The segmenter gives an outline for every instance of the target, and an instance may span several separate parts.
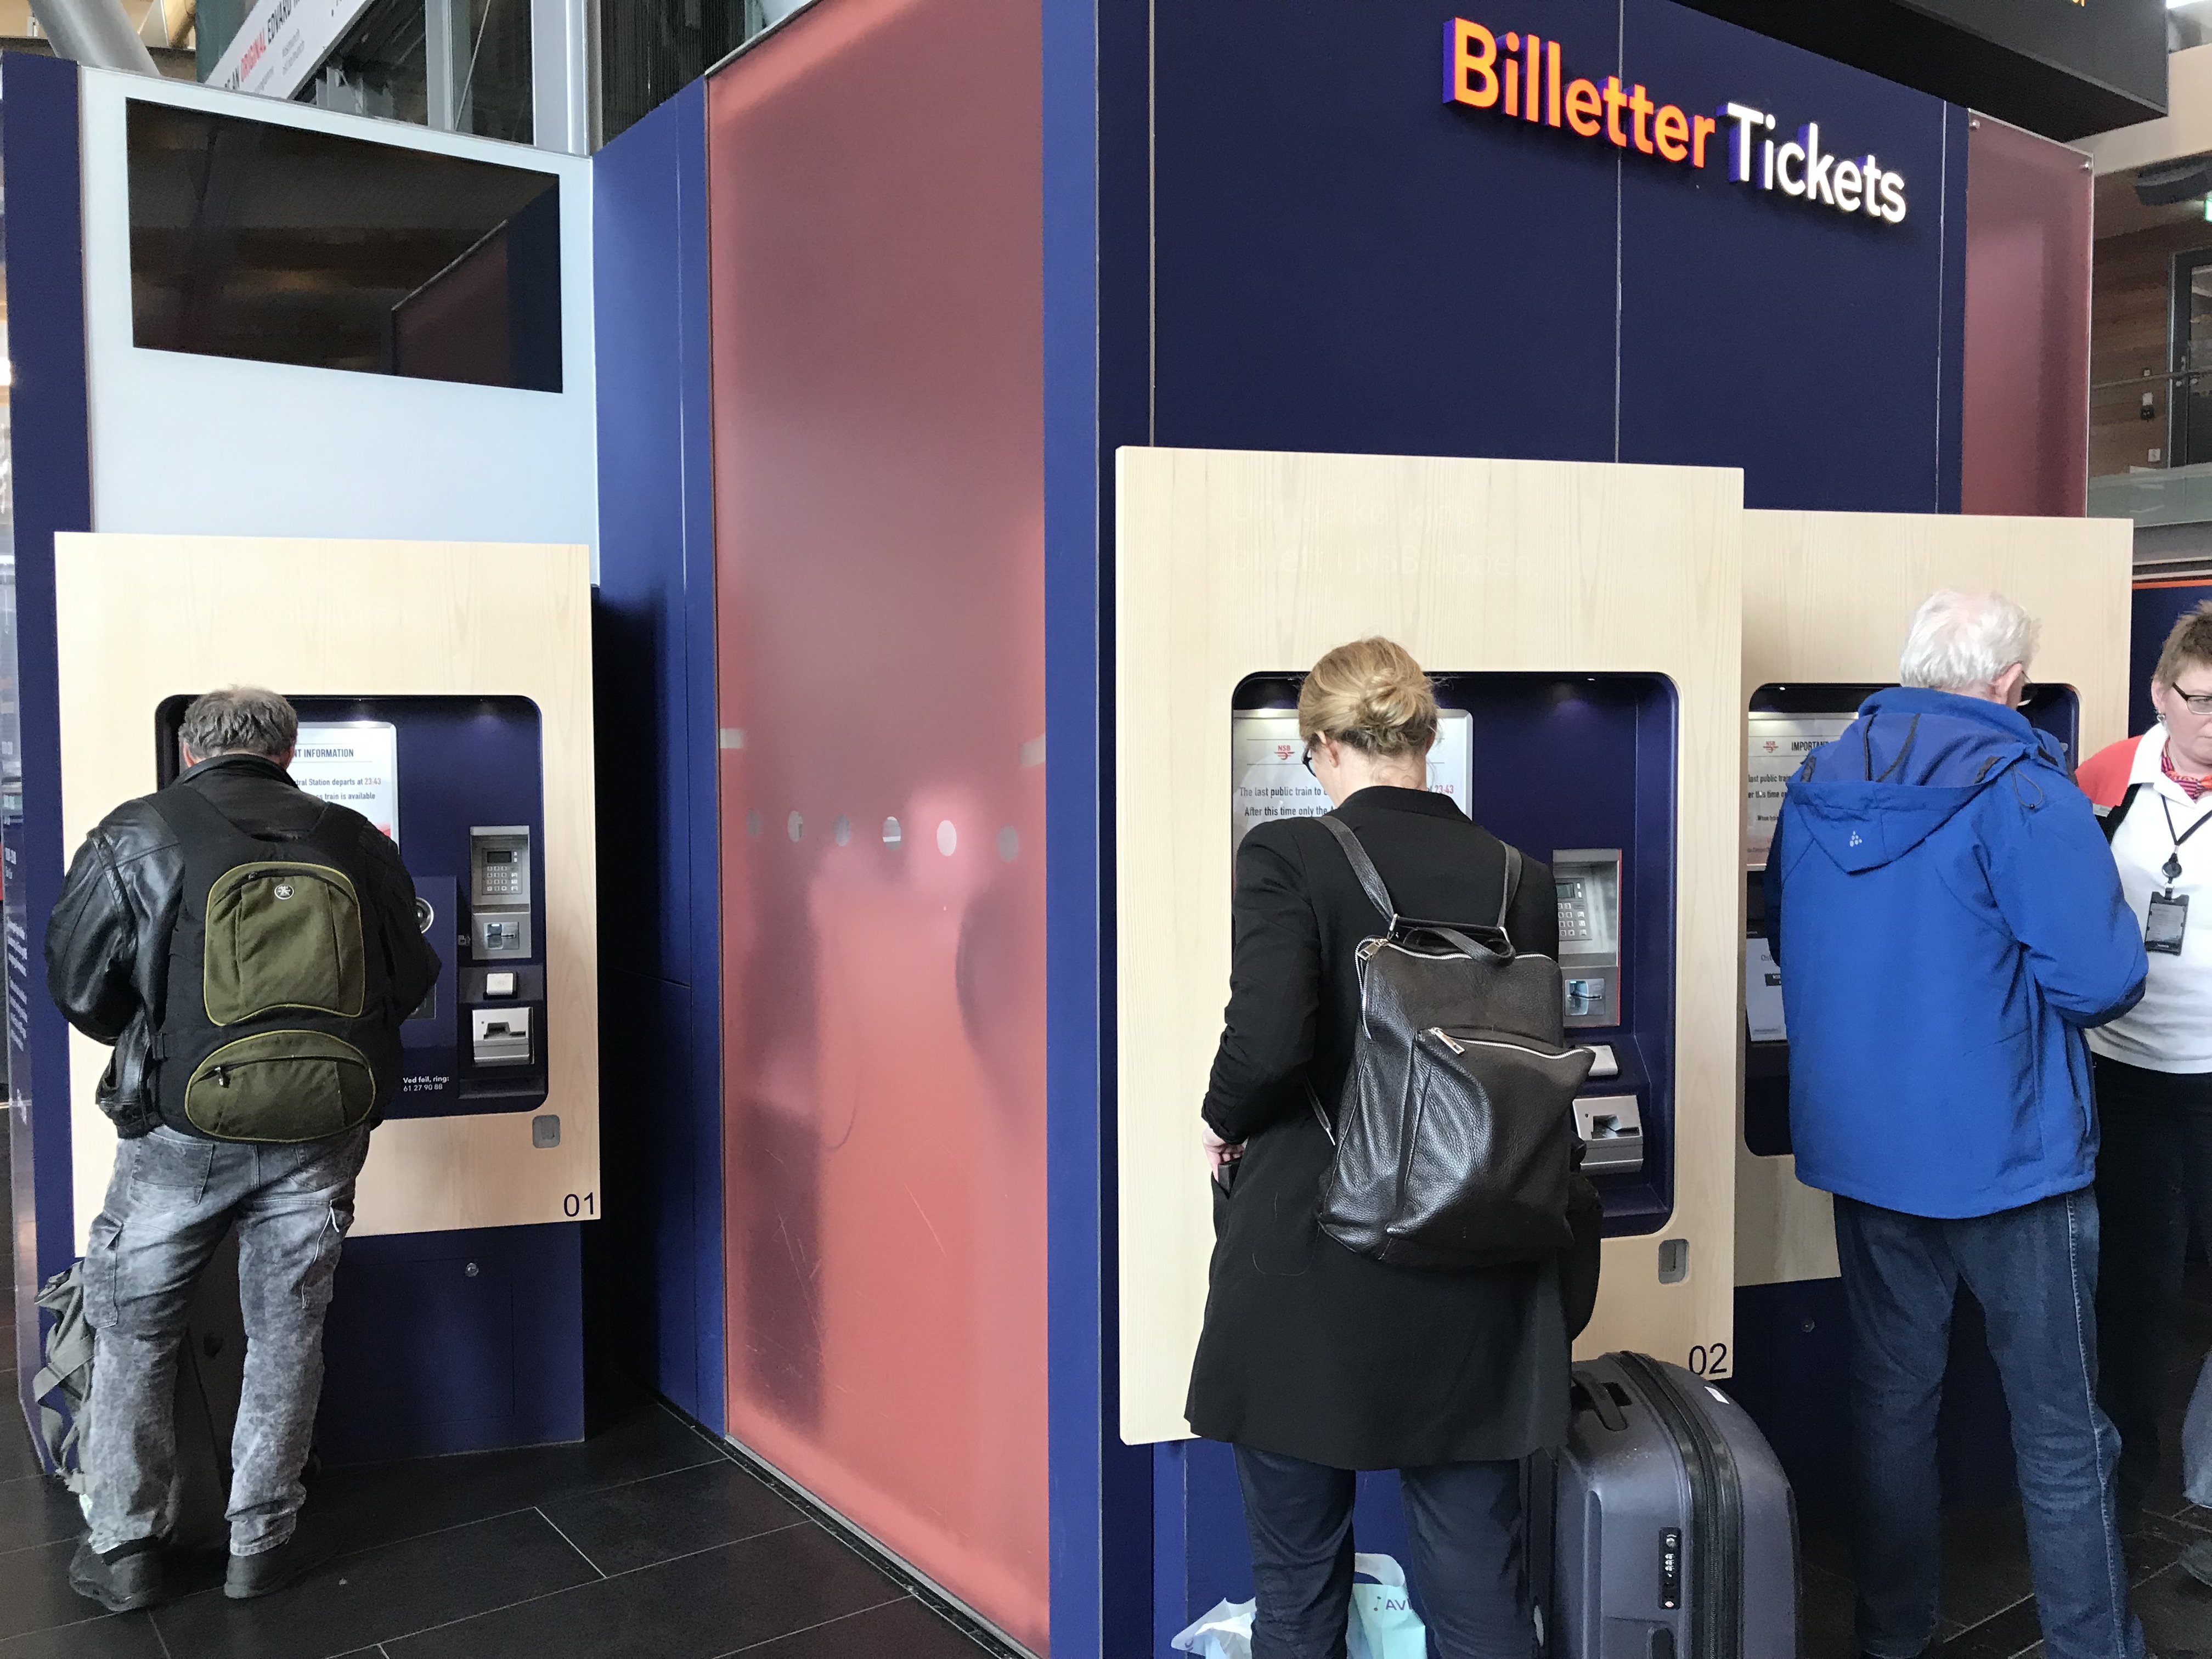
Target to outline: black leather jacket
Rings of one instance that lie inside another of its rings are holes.
[[[97,1088],[97,1103],[125,1139],[145,1133],[161,1121],[148,1064],[155,1022],[163,1004],[171,936],[179,912],[185,863],[181,848],[162,817],[142,797],[119,805],[89,833],[73,861],[46,932],[45,950],[49,994],[74,1028],[116,1050]],[[416,925],[414,885],[392,843],[362,818],[356,882],[365,873],[364,909],[389,963],[395,1006],[411,1010],[435,982],[438,959]],[[229,754],[204,760],[179,776],[248,836],[282,841],[304,834],[316,822],[324,803],[301,792],[281,767],[258,755]]]

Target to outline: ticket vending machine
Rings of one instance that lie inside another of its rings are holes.
[[[388,1119],[533,1110],[547,1101],[546,969],[534,849],[543,842],[542,721],[538,708],[528,698],[462,696],[329,697],[294,696],[301,723],[291,775],[304,790],[359,811],[394,841],[416,885],[418,922],[441,963],[437,984],[402,1028],[405,1071]],[[155,717],[158,775],[165,785],[178,769],[177,726],[191,698],[177,694],[161,702]],[[540,1139],[559,1133],[556,1115],[532,1130]]]
[[[1455,672],[1443,665],[1431,670],[1443,718],[1428,760],[1429,788],[1453,799],[1471,817],[1550,867],[1557,896],[1562,1006],[1569,1038],[1594,1050],[1589,1082],[1575,1109],[1588,1172],[1605,1202],[1609,1236],[1652,1231],[1673,1212],[1671,1129],[1675,1113],[1672,981],[1667,961],[1676,899],[1673,803],[1678,696],[1667,677],[1637,673],[1559,674]],[[1301,763],[1295,707],[1302,674],[1275,672],[1248,676],[1232,696],[1232,844],[1257,821],[1328,811],[1328,799]]]
[[[589,551],[582,546],[90,534],[56,538],[54,681],[61,852],[118,802],[161,787],[179,764],[175,728],[191,696],[213,684],[262,684],[288,695],[302,719],[292,773],[301,787],[358,810],[393,839],[417,889],[417,921],[441,963],[434,988],[404,1024],[401,1091],[371,1139],[328,1330],[319,1451],[331,1464],[574,1439],[583,1432],[581,1224],[599,1218],[597,896]],[[91,1097],[106,1054],[87,1038],[64,1034],[58,1064],[36,1079],[33,1112],[68,1115],[72,1216],[79,1239],[100,1206],[116,1143]]]
[[[1300,759],[1294,710],[1301,675],[1328,648],[1373,634],[1401,642],[1435,680],[1443,715],[1429,780],[1503,839],[1551,866],[1560,916],[1559,998],[1571,1034],[1598,1054],[1577,1113],[1607,1232],[1598,1307],[1577,1352],[1644,1351],[1723,1378],[1733,1358],[1736,1021],[1741,884],[1737,818],[1741,475],[1720,470],[1419,458],[1132,449],[1121,452],[1115,573],[1112,1079],[1118,1122],[1120,1429],[1125,1442],[1154,1446],[1154,1582],[1165,1606],[1201,1607],[1243,1571],[1235,1472],[1220,1445],[1191,1442],[1183,1411],[1214,1245],[1212,1187],[1197,1157],[1197,1120],[1230,975],[1234,844],[1257,819],[1326,807]],[[1355,1522],[1364,1548],[1404,1552],[1394,1476],[1362,1475]]]

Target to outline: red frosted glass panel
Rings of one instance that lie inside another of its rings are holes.
[[[708,86],[725,987],[729,1431],[900,1556],[1039,1653],[1048,1632],[1040,117],[1037,7],[960,0],[835,0],[739,59]]]
[[[1985,117],[1975,117],[1968,143],[1962,478],[1962,508],[1971,514],[2079,516],[2085,513],[2088,463],[2089,351],[2093,178],[2080,152]]]

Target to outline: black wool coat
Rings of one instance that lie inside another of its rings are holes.
[[[1405,1468],[1459,1461],[1517,1459],[1565,1440],[1569,1413],[1571,1328],[1558,1261],[1462,1271],[1391,1267],[1346,1249],[1321,1231],[1315,1218],[1319,1186],[1333,1152],[1304,1091],[1307,1075],[1333,1113],[1341,1096],[1359,1017],[1355,949],[1386,926],[1326,827],[1309,818],[1255,825],[1237,852],[1231,993],[1202,1115],[1217,1133],[1247,1146],[1228,1194],[1215,1187],[1217,1237],[1205,1320],[1186,1411],[1194,1433],[1343,1468]],[[1503,896],[1504,844],[1468,819],[1447,796],[1379,786],[1352,795],[1335,814],[1358,835],[1402,914],[1433,921],[1494,924]],[[1548,867],[1527,859],[1507,927],[1518,951],[1557,956],[1557,902]],[[1594,1283],[1575,1292],[1574,1324],[1586,1319]]]

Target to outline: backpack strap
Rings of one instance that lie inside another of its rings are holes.
[[[1322,815],[1320,820],[1337,839],[1368,898],[1384,916],[1392,936],[1408,927],[1440,936],[1469,956],[1498,955],[1497,948],[1479,943],[1468,934],[1484,931],[1479,924],[1469,924],[1465,931],[1450,924],[1402,917],[1374,864],[1354,833],[1332,813]],[[1516,847],[1500,842],[1505,854],[1505,874],[1498,921],[1492,930],[1504,944],[1507,956],[1514,952],[1506,921],[1517,890],[1523,860]]]
[[[1341,846],[1365,895],[1387,920],[1390,931],[1395,933],[1400,921],[1394,902],[1379,873],[1354,833],[1332,813],[1322,815],[1320,821],[1328,830]]]
[[[2125,817],[2145,785],[2138,781],[2130,784],[2119,802],[2111,807],[2094,807],[2102,833],[2108,844],[2113,840]]]

